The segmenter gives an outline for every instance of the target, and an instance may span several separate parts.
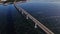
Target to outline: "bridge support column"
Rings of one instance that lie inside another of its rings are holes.
[[[26,15],[26,19],[28,19],[28,15]]]
[[[37,24],[35,24],[34,28],[37,28]]]
[[[23,10],[22,13],[23,15]]]

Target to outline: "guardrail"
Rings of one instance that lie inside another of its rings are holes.
[[[25,10],[20,7],[17,6],[15,2],[14,3],[15,8],[16,8],[24,15],[26,15],[26,19],[30,18],[35,24],[35,27],[38,26],[44,31],[47,33],[45,34],[55,34],[49,29],[36,19]]]

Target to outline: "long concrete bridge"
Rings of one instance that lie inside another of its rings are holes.
[[[26,19],[31,19],[35,24],[34,28],[35,27],[36,29],[38,25],[45,33],[46,31],[46,34],[54,34],[52,31],[45,26],[39,21],[30,14],[25,10],[20,7],[17,6],[16,2],[14,2],[14,4],[15,8],[19,10],[22,14],[22,15],[26,15]]]

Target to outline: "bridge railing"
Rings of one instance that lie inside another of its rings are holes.
[[[47,33],[45,34],[55,34],[49,29],[36,19],[25,10],[18,6],[17,6],[15,2],[14,3],[15,8],[16,8],[24,15],[26,15],[26,19],[30,18],[36,25],[34,26],[38,26],[45,32]]]

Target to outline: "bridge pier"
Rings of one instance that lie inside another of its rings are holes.
[[[37,28],[37,25],[36,22],[34,28]]]
[[[22,13],[23,15],[23,10]]]
[[[28,15],[26,15],[26,19],[28,19]]]

